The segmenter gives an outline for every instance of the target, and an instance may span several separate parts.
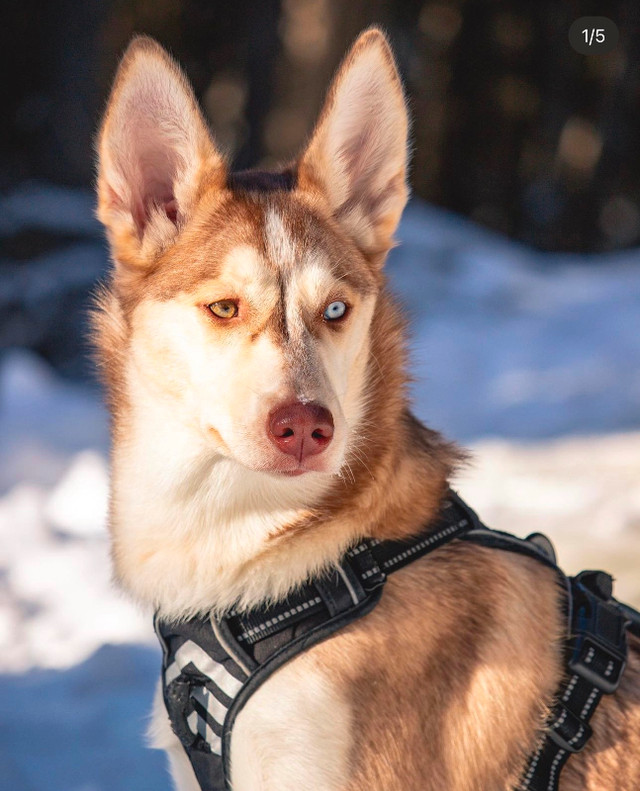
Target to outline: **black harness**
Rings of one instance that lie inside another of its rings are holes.
[[[571,754],[582,750],[591,735],[589,721],[603,694],[615,692],[625,667],[627,651],[626,628],[640,636],[640,613],[612,599],[612,578],[602,571],[587,571],[568,579],[556,565],[552,544],[539,533],[524,540],[483,526],[474,512],[453,492],[449,493],[436,523],[408,541],[380,541],[369,539],[348,550],[337,569],[303,586],[280,603],[241,613],[231,613],[221,619],[197,618],[175,624],[156,618],[155,627],[163,649],[163,696],[174,732],[184,746],[202,791],[230,791],[230,744],[234,720],[252,694],[275,670],[300,653],[371,611],[381,598],[387,575],[455,539],[529,556],[555,570],[566,593],[567,636],[566,643],[566,675],[539,746],[529,760],[517,791],[557,791],[560,771]]]

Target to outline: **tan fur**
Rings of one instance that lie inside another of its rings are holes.
[[[133,43],[120,68],[100,137],[99,212],[112,244],[115,271],[94,315],[95,335],[113,419],[113,465],[110,521],[116,577],[131,594],[169,619],[221,611],[281,597],[302,581],[332,564],[359,537],[400,538],[416,533],[434,518],[461,452],[415,420],[407,406],[403,316],[387,292],[381,269],[406,199],[407,120],[401,86],[388,45],[379,30],[362,34],[339,71],[307,150],[293,168],[295,186],[268,190],[234,188],[181,72],[159,47],[145,38]],[[377,609],[277,672],[245,706],[232,742],[234,791],[273,791],[297,787],[344,791],[488,791],[514,788],[560,683],[563,616],[554,574],[528,559],[455,542],[390,577]],[[634,653],[619,693],[602,703],[593,720],[595,735],[584,753],[571,759],[562,776],[561,791],[614,788],[629,791],[640,785],[640,667]],[[269,442],[265,428],[270,409],[293,399],[320,402],[332,411],[336,430],[331,445],[295,478],[284,475],[293,463]],[[156,743],[170,752],[179,789],[193,788],[193,778],[160,706],[155,715]],[[229,322],[215,319],[206,306],[218,300],[236,300],[239,314]],[[335,299],[349,304],[350,312],[339,325],[322,320],[324,307]]]
[[[558,644],[553,638],[559,637],[558,598],[552,573],[524,561],[473,546],[451,546],[391,577],[382,602],[368,620],[348,627],[335,638],[335,645],[325,644],[317,649],[345,685],[359,728],[355,728],[353,750],[354,773],[346,787],[350,790],[401,788],[407,791],[439,791],[443,789],[506,789],[514,787],[525,757],[535,746],[536,734],[546,712],[545,702],[555,690],[560,661]],[[534,614],[529,605],[530,589],[541,587]]]

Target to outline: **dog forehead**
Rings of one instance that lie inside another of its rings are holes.
[[[166,258],[146,283],[147,295],[168,299],[178,293],[198,290],[205,283],[224,275],[243,288],[257,290],[276,284],[283,294],[292,287],[301,299],[322,300],[338,281],[345,281],[358,291],[371,291],[374,285],[370,272],[354,249],[337,235],[331,226],[302,202],[290,195],[232,194],[221,202],[212,201],[211,207],[205,205],[196,221],[187,229],[175,249],[168,251]]]
[[[259,293],[263,290],[269,290],[278,286],[279,277],[275,268],[268,265],[265,259],[262,246],[253,240],[245,240],[231,247],[221,261],[218,274],[219,278],[224,281],[231,281],[243,290],[248,289]]]
[[[338,232],[333,221],[294,197],[284,196],[283,201],[265,206],[263,217],[263,233],[266,257],[282,274],[287,291],[294,289],[302,297],[306,297],[314,301],[322,299],[340,283],[361,294],[368,294],[376,291],[381,283],[362,253],[351,241]]]
[[[264,307],[274,307],[275,303],[283,299],[292,307],[294,303],[311,305],[315,306],[326,298],[339,281],[332,271],[328,257],[313,252],[292,256],[292,265],[287,265],[285,257],[280,256],[275,263],[254,245],[243,243],[231,249],[221,263],[217,280],[249,298],[255,304],[260,304]]]
[[[288,289],[292,287],[309,295],[328,291],[338,278],[334,273],[330,251],[324,247],[317,234],[313,233],[309,222],[296,222],[275,207],[265,210],[264,229],[265,252],[268,260],[279,272],[281,277],[286,283]]]

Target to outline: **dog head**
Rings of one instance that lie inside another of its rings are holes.
[[[370,393],[371,364],[370,331],[380,305],[381,269],[406,200],[407,118],[402,89],[389,46],[381,32],[373,28],[360,36],[339,69],[306,150],[294,164],[277,174],[231,174],[208,131],[191,90],[176,64],[159,45],[144,37],[133,41],[120,66],[99,138],[98,213],[108,232],[114,263],[113,281],[97,323],[98,337],[114,404],[152,404],[162,424],[178,424],[203,455],[226,457],[250,469],[278,476],[339,472],[345,463],[350,437],[359,429]]]

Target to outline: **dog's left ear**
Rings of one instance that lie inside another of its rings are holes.
[[[381,264],[393,243],[393,237],[408,196],[407,178],[408,117],[401,83],[390,47],[384,34],[375,27],[361,34],[348,54],[334,79],[310,143],[299,164],[298,183],[301,189],[320,190],[327,202],[332,214],[365,254]]]

